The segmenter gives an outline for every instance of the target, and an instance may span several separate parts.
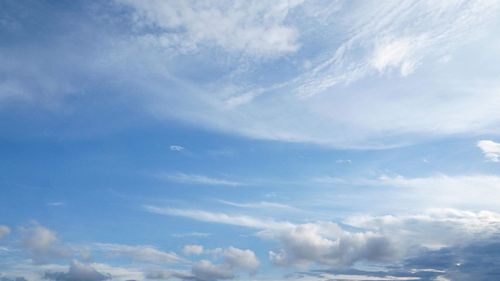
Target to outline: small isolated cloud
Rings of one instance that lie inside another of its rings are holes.
[[[199,255],[203,253],[204,251],[204,247],[200,245],[185,245],[183,248],[183,254],[187,256],[192,255]]]
[[[222,179],[210,177],[202,175],[191,174],[179,173],[171,174],[162,175],[159,177],[175,182],[185,184],[213,185],[214,186],[239,186],[244,184],[239,182]]]
[[[489,161],[496,162],[500,162],[500,144],[490,140],[482,140],[477,143],[477,146],[481,149],[483,153],[485,158]]]
[[[36,263],[45,263],[52,259],[68,258],[72,255],[70,248],[63,244],[61,240],[55,232],[47,228],[36,223],[33,223],[29,226],[20,228],[21,239],[23,248],[31,257]]]
[[[173,151],[183,151],[185,148],[183,146],[177,145],[170,145],[170,150]]]
[[[44,279],[56,281],[102,281],[106,280],[111,279],[110,275],[99,272],[91,266],[81,263],[77,261],[72,261],[70,266],[68,272],[45,272]]]
[[[54,201],[56,202],[50,202],[46,204],[47,206],[54,207],[61,207],[66,205],[66,203],[64,202]]]
[[[11,231],[9,227],[4,225],[0,225],[0,240],[1,240],[6,237],[6,236],[10,234]]]
[[[377,71],[382,72],[391,68],[397,68],[402,76],[406,76],[410,74],[414,71],[416,62],[413,57],[415,48],[418,48],[423,42],[422,38],[400,38],[402,39],[391,40],[379,43],[375,50],[371,64]]]

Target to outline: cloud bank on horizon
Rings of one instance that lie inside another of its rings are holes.
[[[500,1],[325,1],[321,0],[233,1],[203,1],[117,0],[104,3],[97,1],[5,1],[0,2],[0,267],[0,281],[216,280],[495,280],[500,276],[500,205],[500,109],[500,36]]]

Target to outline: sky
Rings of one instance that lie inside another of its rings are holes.
[[[93,1],[4,0],[0,2],[0,281],[149,281],[159,280],[204,281],[237,280],[245,281],[420,280],[500,280],[500,1],[405,1],[319,1],[286,0],[264,1],[207,1],[131,0]]]

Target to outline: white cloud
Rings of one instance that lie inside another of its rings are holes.
[[[399,251],[393,241],[388,237],[378,233],[372,232],[363,232],[353,233],[342,230],[337,224],[328,222],[313,223],[301,224],[279,230],[265,230],[259,233],[259,236],[263,238],[277,240],[283,248],[276,251],[270,251],[269,256],[270,260],[278,265],[289,266],[307,266],[313,263],[317,263],[334,267],[341,267],[350,266],[355,263],[361,261],[372,261],[379,262],[388,261],[394,259],[398,256]]]
[[[477,143],[477,145],[482,151],[486,159],[493,162],[500,162],[500,144],[490,140],[482,140]]]
[[[204,251],[204,247],[200,245],[185,245],[182,250],[183,254],[187,256],[194,255],[199,255],[203,253]]]
[[[118,28],[109,30],[82,18],[85,32],[74,30],[69,34],[47,34],[47,42],[69,41],[63,46],[80,46],[85,42],[86,52],[76,52],[70,47],[31,52],[31,42],[3,52],[0,72],[6,76],[4,86],[7,97],[16,96],[30,104],[65,104],[66,100],[74,101],[72,109],[85,111],[84,104],[63,97],[76,92],[89,93],[97,85],[114,98],[134,101],[133,110],[141,109],[161,119],[175,120],[201,127],[253,138],[316,143],[340,147],[361,148],[393,147],[436,137],[460,134],[497,133],[500,120],[500,84],[492,74],[497,64],[499,39],[492,34],[497,34],[499,3],[495,1],[447,1],[445,5],[434,1],[399,1],[379,3],[367,1],[346,5],[339,1],[327,6],[317,2],[274,1],[270,3],[247,1],[199,2],[189,1],[175,2],[122,0],[115,8],[121,11],[111,15],[124,15],[124,9],[132,14],[132,19],[116,18]],[[99,18],[111,18],[108,5],[101,10],[96,8]],[[93,28],[92,36],[86,35]]]
[[[379,184],[389,186],[404,187],[408,190],[401,190],[402,193],[412,194],[415,201],[431,206],[465,207],[484,208],[488,208],[494,210],[498,210],[498,205],[495,200],[500,194],[500,177],[493,175],[470,175],[450,176],[442,174],[432,176],[419,178],[408,178],[401,176],[396,176],[392,177],[386,176],[382,176],[371,184]]]
[[[152,271],[146,274],[146,277],[150,279],[166,279],[175,278],[185,280],[213,281],[216,280],[227,280],[236,278],[239,272],[244,272],[253,273],[259,267],[260,263],[253,251],[249,250],[245,250],[233,247],[223,249],[219,248],[214,250],[209,251],[222,258],[222,262],[215,264],[211,261],[207,260],[202,260],[193,264],[190,272],[184,271],[170,271],[162,270]]]
[[[56,201],[54,202],[50,202],[46,204],[47,206],[54,207],[61,207],[66,205],[66,203],[64,202]]]
[[[173,174],[163,174],[159,176],[161,177],[174,182],[186,184],[214,185],[215,186],[238,186],[244,184],[239,182],[222,179],[209,177],[208,176],[191,174],[179,173]]]
[[[232,269],[236,268],[243,269],[251,271],[255,271],[259,267],[260,263],[256,256],[254,252],[248,249],[245,250],[233,247],[228,248],[223,250],[221,256],[222,254],[224,266],[226,266]]]
[[[410,253],[423,247],[431,249],[457,245],[466,245],[475,241],[487,240],[500,231],[500,214],[486,211],[474,212],[451,209],[439,209],[429,210],[421,214],[413,215],[373,216],[351,216],[344,220],[344,224],[353,230],[340,226],[335,222],[321,221],[311,223],[295,224],[288,222],[269,221],[247,216],[234,216],[225,214],[202,211],[170,209],[150,209],[150,211],[167,215],[185,217],[201,221],[243,226],[258,229],[257,236],[263,239],[275,241],[282,247],[269,252],[269,259],[276,264],[284,266],[308,266],[312,264],[321,264],[341,268],[365,261],[383,263],[395,262],[405,257]],[[203,264],[202,269],[211,268],[211,264]]]
[[[72,261],[70,266],[68,272],[49,272],[45,273],[44,279],[52,280],[57,281],[83,281],[81,280],[90,281],[102,281],[106,280],[111,279],[111,276],[97,271],[92,266],[81,263],[77,261]]]
[[[170,145],[170,150],[173,151],[183,151],[185,148],[183,146],[175,145]]]
[[[10,234],[11,231],[9,227],[4,225],[0,225],[0,240],[1,240],[6,237],[6,236]]]
[[[28,252],[33,260],[38,263],[44,263],[52,259],[68,258],[71,257],[72,253],[71,249],[67,246],[63,244],[61,240],[54,231],[47,228],[36,223],[32,223],[30,226],[22,227],[19,229],[21,236],[22,245],[24,250]]]
[[[434,208],[436,205],[442,208],[479,209],[487,209],[495,211],[500,211],[496,198],[500,197],[500,176],[480,174],[459,175],[434,174],[426,177],[416,177],[412,178],[399,175],[383,175],[373,179],[349,179],[325,176],[313,178],[312,181],[326,185],[339,186],[354,185],[364,187],[368,187],[375,186],[380,188],[373,188],[369,189],[371,196],[370,202],[372,211],[379,203],[385,212],[388,208],[405,209],[409,207],[419,209]],[[362,200],[366,199],[366,193],[362,193],[361,197],[351,200]]]
[[[166,208],[151,206],[144,206],[145,210],[153,213],[171,216],[176,216],[189,218],[201,221],[234,225],[247,227],[254,228],[274,228],[286,226],[291,224],[285,222],[281,222],[275,221],[271,219],[260,219],[249,216],[241,215],[230,215],[223,213],[216,213],[199,210]]]
[[[268,209],[294,209],[294,208],[288,205],[279,203],[263,201],[259,202],[245,203],[239,203],[223,200],[219,200],[219,202],[227,205],[240,208],[259,209],[263,208]]]
[[[167,252],[161,251],[151,246],[145,246],[143,245],[139,246],[121,245],[123,244],[96,243],[95,247],[100,250],[110,254],[128,257],[138,261],[148,262],[155,263],[177,263],[185,261],[176,254],[172,252]]]
[[[247,53],[253,55],[279,55],[285,53],[295,52],[300,46],[297,42],[298,34],[297,30],[284,24],[289,11],[302,2],[301,0],[295,1],[277,1],[270,3],[254,1],[210,1],[206,2],[186,1],[180,2],[121,0],[121,2],[135,9],[136,23],[143,26],[153,26],[159,28],[160,32],[148,34],[150,39],[162,45],[186,51],[198,48],[206,44],[211,44],[229,51],[235,51]]]
[[[380,72],[382,72],[389,68],[398,68],[402,76],[406,76],[413,72],[416,64],[415,60],[412,56],[415,49],[420,48],[422,44],[420,41],[425,41],[422,39],[399,38],[401,39],[389,40],[385,40],[386,42],[380,42],[375,49],[371,63],[372,66]]]
[[[465,245],[473,241],[487,240],[497,234],[500,229],[500,214],[488,211],[483,211],[475,212],[452,209],[430,209],[421,214],[413,215],[359,216],[353,216],[346,219],[345,223],[349,225],[366,229],[392,236],[399,240],[401,245],[408,247],[414,245],[422,246],[433,249],[456,245]]]
[[[171,235],[171,236],[176,237],[207,237],[212,235],[211,233],[199,232],[189,232],[187,233],[176,233]]]

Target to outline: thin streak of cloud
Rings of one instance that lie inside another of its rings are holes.
[[[222,186],[240,186],[245,184],[240,182],[223,179],[211,177],[203,175],[193,174],[177,173],[172,174],[162,174],[158,176],[161,178],[170,181],[183,184],[196,184],[201,185]]]

